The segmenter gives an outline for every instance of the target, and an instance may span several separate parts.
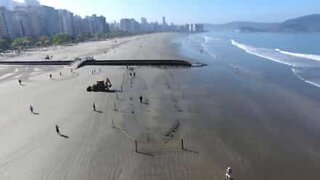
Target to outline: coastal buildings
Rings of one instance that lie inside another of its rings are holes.
[[[90,17],[88,17],[89,27],[88,25],[91,34],[92,32],[93,34],[97,33],[97,34],[101,33],[105,33],[109,31],[108,28],[106,21],[106,18],[103,16],[98,16],[95,14]]]
[[[91,34],[91,35],[96,34],[108,33],[109,31],[109,26],[107,22],[106,23],[106,18],[103,16],[98,16],[94,14],[95,15],[90,16],[86,16],[83,20],[81,17],[77,16],[76,20],[74,21],[75,27],[76,35]]]
[[[134,33],[139,31],[139,25],[137,21],[133,19],[129,19],[125,18],[126,19],[121,19],[120,22],[120,30],[122,31]]]
[[[203,32],[203,25],[199,24],[192,24],[184,26],[178,26],[172,23],[168,24],[165,17],[162,17],[162,23],[154,22],[148,22],[146,18],[142,17],[140,22],[138,22],[134,19],[128,18],[121,19],[120,22],[116,22],[108,24],[105,17],[94,14],[91,16],[87,16],[83,18],[65,9],[54,9],[56,8],[41,5],[38,0],[25,0],[25,3],[9,0],[0,0],[0,38],[13,39],[23,37],[38,38],[44,36],[51,37],[59,33],[64,33],[74,37],[84,36],[88,37],[92,37],[96,35],[102,35],[106,33],[113,32],[147,33],[152,32],[168,32],[172,31],[187,32]]]
[[[194,24],[194,32],[204,32],[204,24]]]
[[[14,37],[22,36],[22,28],[19,23],[16,19],[13,12],[3,7],[0,7],[0,25],[1,25],[0,29],[0,33],[1,37],[6,38],[16,38]]]
[[[58,33],[65,33],[71,36],[76,36],[88,33],[92,34],[101,33],[105,33],[109,32],[109,27],[106,21],[106,17],[94,15],[83,18],[78,16],[67,10],[61,9],[58,10],[51,7],[45,6],[40,5],[39,1],[35,0],[25,0],[25,3],[18,2],[9,0],[1,0],[0,5],[0,38],[5,38],[12,39],[22,37],[28,37],[35,38],[39,37],[44,36],[50,37]],[[14,9],[10,9],[11,6]]]
[[[149,24],[150,23],[148,23],[146,18],[142,17],[140,23],[140,31],[143,32],[147,32],[151,31]]]
[[[166,21],[166,18],[164,17],[162,17],[162,31],[167,31],[168,29],[168,25]]]
[[[73,13],[67,10],[61,9],[62,10],[58,10],[59,20],[59,28],[60,26],[59,32],[67,34],[73,36],[75,35],[74,25],[73,16],[74,16]]]
[[[198,32],[202,32],[206,31],[204,29],[204,24],[186,24],[184,28],[184,31],[191,32],[200,33]]]
[[[5,11],[6,11],[5,7],[0,7],[0,37],[6,37],[4,38],[8,37],[8,32],[6,19],[5,14],[6,16]]]

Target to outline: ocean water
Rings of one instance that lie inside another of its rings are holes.
[[[304,82],[316,87],[320,87],[320,34],[316,34],[270,33],[247,33],[225,32],[206,32],[208,33],[192,34],[180,38],[179,41],[181,42],[180,53],[196,61],[206,63],[209,65],[224,65],[237,70],[257,71],[262,70],[271,75],[277,74],[277,77],[282,76],[273,71],[276,66],[268,66],[268,63],[275,63],[290,68],[295,77]]]

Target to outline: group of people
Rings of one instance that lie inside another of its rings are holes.
[[[136,75],[136,73],[134,71],[133,73],[131,72],[129,73],[130,77],[135,77]]]

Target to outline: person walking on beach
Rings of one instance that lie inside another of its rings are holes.
[[[52,74],[51,75],[50,73],[49,78],[52,79]]]
[[[20,79],[18,80],[20,87],[22,84],[22,80]]]
[[[93,110],[96,111],[96,106],[94,102],[93,105]]]
[[[60,134],[59,126],[57,125],[55,125],[56,132],[59,136]]]
[[[232,170],[230,166],[226,169],[226,178],[227,180],[231,180],[232,178],[231,179],[232,171]]]
[[[29,108],[31,113],[33,114],[34,113],[34,109],[32,105],[30,105]]]
[[[141,105],[142,104],[143,98],[141,95],[139,98],[140,100]]]
[[[135,71],[133,74],[134,78],[136,75]]]

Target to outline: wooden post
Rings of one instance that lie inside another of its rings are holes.
[[[184,150],[184,141],[182,137],[181,140],[181,150]]]
[[[138,144],[136,139],[135,142],[135,152],[138,153]]]

